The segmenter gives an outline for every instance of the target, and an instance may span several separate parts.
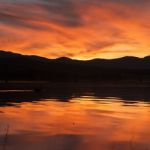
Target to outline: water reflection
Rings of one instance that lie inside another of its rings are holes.
[[[64,87],[66,88],[53,88],[40,93],[28,92],[18,92],[0,93],[0,150],[7,150],[146,150],[150,149],[150,133],[149,129],[150,119],[149,102],[150,98],[149,89],[133,89],[121,88],[117,89],[105,88],[92,88],[88,89]]]

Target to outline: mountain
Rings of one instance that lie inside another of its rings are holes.
[[[96,59],[83,61],[79,60],[75,60],[65,57],[63,57],[55,59],[50,59],[42,57],[36,56],[31,56],[23,55],[15,53],[3,51],[0,51],[0,80],[38,80],[61,81],[91,81],[118,80],[150,80],[150,56],[143,58],[132,57],[128,56],[120,58],[108,60],[106,59]]]

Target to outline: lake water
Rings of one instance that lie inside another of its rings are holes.
[[[18,92],[0,93],[0,149],[3,150],[150,150],[150,94],[149,89],[118,88],[118,89],[107,88],[83,90],[83,89],[60,88],[40,93],[26,92]]]

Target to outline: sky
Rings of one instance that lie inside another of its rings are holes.
[[[69,57],[75,59],[84,59],[82,60],[97,58],[105,58],[109,59],[127,56],[133,56],[142,57],[150,55],[150,0],[0,0],[0,49],[3,50],[10,51],[27,55],[37,55],[50,58],[65,57]]]

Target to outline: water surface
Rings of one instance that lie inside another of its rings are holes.
[[[150,132],[149,128],[150,122],[150,116],[149,89],[107,89],[74,90],[69,88],[67,89],[63,89],[47,91],[43,93],[22,92],[0,93],[0,149],[3,150],[146,150],[150,149]]]

